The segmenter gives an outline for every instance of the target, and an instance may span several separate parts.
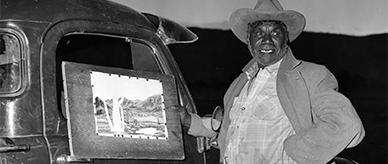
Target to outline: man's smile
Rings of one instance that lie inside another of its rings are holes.
[[[271,54],[275,52],[276,51],[276,47],[274,45],[264,44],[263,45],[259,45],[257,49],[258,49],[257,53],[258,52],[262,54]]]
[[[273,49],[260,49],[259,52],[262,53],[267,54],[271,54],[276,51]]]

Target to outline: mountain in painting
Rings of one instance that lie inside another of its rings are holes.
[[[139,103],[139,107],[141,107],[146,110],[153,112],[157,112],[162,110],[162,96],[160,95],[154,95],[149,97],[143,101]]]
[[[153,95],[149,97],[142,101],[143,100],[131,100],[124,97],[124,99],[121,104],[121,105],[123,108],[124,109],[132,109],[134,108],[143,112],[154,112],[161,111],[162,109],[162,97],[159,93],[158,95]]]

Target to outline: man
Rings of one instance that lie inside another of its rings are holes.
[[[204,121],[197,115],[193,114],[181,113],[182,124],[190,127],[188,134],[196,136],[216,137],[220,150],[220,162],[229,164],[270,163],[283,163],[287,164],[302,163],[320,164],[328,162],[345,148],[357,145],[364,136],[364,130],[361,122],[355,110],[348,99],[337,91],[337,80],[325,66],[299,60],[294,57],[288,43],[296,39],[305,27],[305,18],[301,13],[289,10],[284,10],[277,0],[259,0],[254,9],[240,8],[230,16],[230,23],[233,33],[243,42],[247,44],[253,58],[245,67],[240,75],[236,78],[227,91],[224,97],[224,106],[225,110],[220,131],[218,135],[205,125]]]

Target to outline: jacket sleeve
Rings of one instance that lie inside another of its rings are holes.
[[[284,147],[287,154],[296,161],[303,164],[306,163],[326,163],[347,147],[352,147],[358,144],[364,136],[364,129],[360,119],[350,101],[343,95],[337,92],[338,85],[334,76],[324,67],[319,67],[318,71],[312,71],[313,76],[319,77],[318,80],[307,82],[310,93],[313,126],[302,132],[288,137],[284,143]]]

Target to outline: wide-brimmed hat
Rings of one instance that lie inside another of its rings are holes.
[[[296,11],[290,10],[284,10],[278,0],[258,0],[257,3],[253,9],[247,8],[241,8],[232,13],[229,20],[231,28],[233,32],[242,42],[247,43],[247,36],[248,24],[256,21],[265,20],[275,20],[283,22],[286,26],[289,34],[289,38],[290,42],[296,39],[303,30],[305,26],[306,22],[305,21],[305,17],[300,13]]]

